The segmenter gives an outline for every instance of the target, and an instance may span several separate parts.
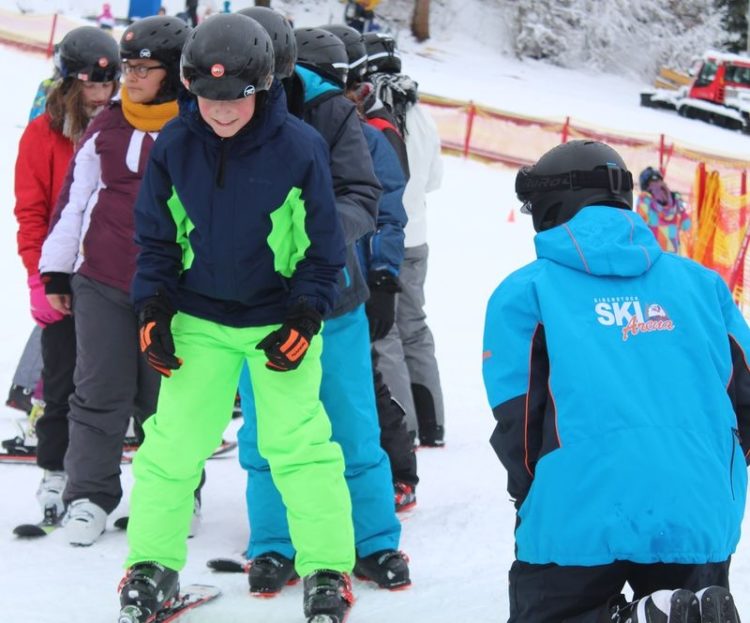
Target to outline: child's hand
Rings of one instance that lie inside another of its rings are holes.
[[[290,311],[286,320],[279,329],[272,332],[257,344],[256,349],[264,351],[268,359],[266,367],[272,370],[284,372],[296,369],[300,364],[309,347],[310,340],[320,329],[322,320],[320,315],[315,309],[298,307]]]
[[[174,312],[166,299],[161,294],[149,299],[144,303],[139,318],[139,325],[140,349],[146,356],[149,365],[162,375],[169,378],[174,370],[180,369],[183,360],[175,356],[175,348],[170,325]]]

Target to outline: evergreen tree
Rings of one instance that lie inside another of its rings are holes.
[[[748,23],[747,19],[748,5],[748,0],[717,0],[717,4],[725,11],[725,17],[724,26],[727,32],[727,36],[725,40],[726,47],[733,52],[740,52],[748,50],[747,43]]]

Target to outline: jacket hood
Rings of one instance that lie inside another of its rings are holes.
[[[538,259],[550,260],[576,270],[599,276],[633,277],[646,273],[660,257],[662,251],[653,235],[641,217],[632,211],[605,206],[588,206],[577,213],[571,220],[536,235],[534,240]]]
[[[279,80],[274,80],[271,90],[257,94],[262,98],[262,103],[249,123],[235,135],[227,139],[223,139],[215,134],[208,124],[203,120],[200,114],[196,97],[185,91],[179,98],[180,117],[187,125],[191,131],[197,134],[207,142],[231,141],[241,147],[253,147],[266,142],[284,123],[288,115],[285,92]]]
[[[343,93],[341,87],[337,85],[311,70],[298,64],[295,68],[295,71],[301,80],[304,86],[304,101],[307,103],[324,94],[331,92]]]

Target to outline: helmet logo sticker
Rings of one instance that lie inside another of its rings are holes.
[[[133,31],[130,31],[126,33],[124,38],[125,38],[126,41],[129,41],[133,39],[135,35]]]
[[[243,97],[247,97],[254,94],[256,90],[254,85],[250,85],[246,86],[243,92]]]
[[[216,63],[211,68],[211,75],[216,78],[219,78],[223,76],[225,72],[225,68],[222,64]]]
[[[98,65],[102,68],[106,68],[109,64],[109,63],[108,59],[104,57],[100,57],[98,61]]]
[[[149,58],[151,57],[151,53],[150,49],[145,48],[140,50],[139,54],[140,58]]]

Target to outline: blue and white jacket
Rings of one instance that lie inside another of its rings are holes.
[[[490,441],[508,472],[508,488],[518,511],[517,559],[533,564],[602,565],[618,560],[694,564],[725,561],[738,544],[747,488],[746,460],[750,449],[750,373],[746,355],[750,348],[750,330],[718,274],[684,258],[662,252],[642,218],[631,211],[594,205],[581,210],[572,220],[536,235],[537,260],[505,278],[489,300],[484,334],[483,377],[497,425]]]

